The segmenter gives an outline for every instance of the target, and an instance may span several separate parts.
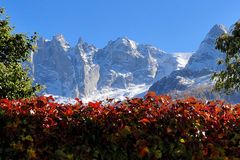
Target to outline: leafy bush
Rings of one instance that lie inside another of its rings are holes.
[[[182,100],[173,100],[167,96],[157,96],[153,93],[149,93],[143,98],[137,98],[114,102],[111,98],[103,102],[90,102],[84,105],[79,99],[75,105],[65,104],[57,104],[52,97],[41,97],[29,99],[12,100],[4,99],[0,99],[0,154],[2,159],[153,159],[240,159],[240,105],[225,104],[221,101],[213,101],[205,102],[193,98],[189,98]]]

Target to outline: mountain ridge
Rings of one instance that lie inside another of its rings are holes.
[[[126,37],[120,37],[113,41],[111,41],[103,48],[98,48],[91,44],[84,42],[82,38],[79,39],[77,44],[73,47],[64,39],[63,35],[59,34],[60,35],[53,36],[52,40],[48,40],[41,38],[37,41],[38,49],[32,56],[33,77],[35,82],[46,86],[46,87],[42,94],[51,94],[69,97],[80,97],[78,98],[86,97],[95,92],[106,88],[121,89],[126,89],[135,85],[139,85],[140,86],[144,84],[149,85],[158,79],[163,77],[169,74],[178,67],[178,62],[176,57],[157,48],[151,45],[140,44]]]
[[[220,66],[217,63],[218,60],[225,58],[224,54],[219,51],[215,48],[216,39],[221,35],[229,32],[224,25],[214,25],[205,37],[199,46],[198,50],[191,56],[188,62],[184,68],[180,70],[174,71],[169,75],[161,79],[152,85],[149,89],[149,91],[153,91],[159,94],[168,94],[174,97],[184,97],[184,95],[188,95],[193,96],[200,98],[213,99],[218,98],[224,99],[230,102],[235,103],[239,103],[240,99],[236,99],[237,95],[240,95],[240,94],[236,92],[232,95],[227,95],[222,92],[218,93],[213,91],[214,85],[214,81],[211,80],[211,77],[214,72],[224,69],[224,65]]]
[[[172,90],[177,89],[178,83],[186,83],[182,87],[186,89],[195,84],[196,79],[200,78],[197,73],[205,72],[209,74],[220,69],[215,62],[219,58],[223,58],[223,54],[215,49],[215,41],[217,37],[223,33],[227,33],[227,29],[222,25],[214,25],[205,37],[196,52],[180,53],[168,53],[154,46],[147,44],[139,44],[125,36],[120,37],[113,41],[109,41],[107,45],[102,48],[98,48],[91,44],[86,43],[82,38],[79,38],[78,43],[73,47],[69,45],[62,35],[55,35],[52,40],[45,40],[41,37],[37,44],[39,47],[37,52],[33,56],[32,68],[34,68],[33,75],[35,82],[46,85],[46,89],[41,94],[51,94],[69,97],[75,97],[88,99],[93,96],[96,100],[103,95],[107,96],[114,95],[114,98],[128,96],[133,97],[137,95],[143,95],[148,89],[155,90],[158,94],[160,92],[153,88],[154,84],[161,82],[168,90],[157,88],[167,93]],[[140,93],[130,94],[131,89],[138,91],[137,87],[142,88]],[[167,82],[176,83],[170,86]],[[191,74],[190,78],[187,73]]]

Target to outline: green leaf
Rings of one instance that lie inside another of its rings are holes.
[[[154,156],[158,159],[161,159],[162,158],[162,154],[161,150],[156,150],[154,154],[156,155]]]

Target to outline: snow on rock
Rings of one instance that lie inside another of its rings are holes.
[[[222,34],[227,33],[227,29],[222,25],[215,25],[206,36],[195,53],[188,53],[180,52],[169,54],[151,45],[140,44],[126,37],[122,37],[118,38],[114,41],[110,41],[104,48],[99,49],[92,45],[85,42],[80,38],[76,46],[72,47],[69,45],[62,35],[55,36],[50,41],[43,38],[40,38],[37,44],[38,48],[37,52],[32,55],[32,63],[31,65],[33,78],[36,82],[46,86],[42,94],[51,94],[66,97],[74,97],[83,98],[85,101],[106,98],[115,98],[122,99],[125,97],[132,97],[142,95],[149,89],[161,93],[167,93],[172,90],[178,90],[183,91],[192,87],[192,86],[210,83],[209,79],[212,72],[221,69],[216,62],[219,59],[224,58],[224,55],[215,49],[215,44],[216,38]]]
[[[225,33],[227,33],[227,28],[222,25],[215,25],[209,32],[201,43],[198,49],[195,54],[192,55],[189,60],[187,66],[186,64],[186,68],[193,70],[198,70],[205,69],[214,70],[214,71],[222,69],[222,67],[217,65],[217,61],[224,58],[224,54],[217,50],[215,48],[216,39],[221,35]]]
[[[180,76],[178,76],[175,78],[179,80],[179,84],[180,83],[184,85],[190,86],[194,84],[194,81],[189,78],[185,78]]]
[[[227,33],[227,29],[222,25],[215,25],[209,32],[204,39],[200,45],[197,51],[190,57],[186,65],[187,59],[183,60],[182,61],[180,57],[184,54],[175,54],[178,60],[179,68],[183,63],[184,68],[174,71],[168,76],[161,79],[152,85],[149,89],[149,91],[154,91],[158,94],[169,94],[173,96],[177,95],[177,97],[182,96],[186,94],[189,96],[196,96],[200,98],[211,98],[209,99],[218,98],[224,98],[230,102],[237,103],[235,102],[240,102],[240,98],[236,99],[238,93],[231,96],[227,96],[223,93],[217,94],[212,91],[214,85],[214,81],[211,81],[211,77],[213,72],[221,70],[225,66],[218,66],[217,61],[224,58],[224,54],[215,49],[215,43],[217,38],[223,34]]]
[[[148,45],[140,45],[126,37],[121,37],[114,41],[110,41],[107,46],[102,49],[98,50],[94,57],[94,62],[100,66],[100,78],[98,84],[98,89],[101,89],[105,87],[122,88],[127,88],[129,85],[134,84],[138,85],[143,83],[150,84],[154,82],[157,79],[169,74],[177,68],[177,63],[176,58],[171,55],[164,52],[152,46]]]
[[[51,41],[47,41],[42,38],[37,42],[38,46],[37,52],[33,54],[32,59],[33,76],[36,82],[45,86],[46,87],[44,91],[45,93],[49,93],[57,95],[68,96],[75,96],[74,91],[75,86],[76,84],[74,68],[73,67],[70,59],[68,54],[68,50],[70,49],[68,44],[64,39],[62,35],[58,35],[60,36],[55,36]]]
[[[153,46],[139,44],[125,37],[118,38],[114,41],[110,41],[107,46],[101,49],[97,49],[96,47],[85,42],[81,37],[75,47],[71,47],[64,38],[63,35],[55,35],[52,40],[48,40],[41,38],[37,41],[38,49],[36,53],[32,54],[32,59],[31,70],[34,81],[46,87],[42,93],[45,94],[51,94],[66,97],[76,97],[89,99],[88,96],[92,96],[92,93],[103,93],[107,88],[114,95],[118,95],[124,91],[128,92],[129,88],[136,90],[138,86],[143,89],[142,84],[150,85],[154,82],[163,77],[170,74],[170,73],[178,68],[180,59]],[[136,95],[135,91],[133,94],[129,93],[125,95],[133,96]]]
[[[93,45],[91,45],[83,41],[82,38],[80,38],[77,45],[76,45],[71,54],[72,64],[73,67],[75,72],[78,92],[80,93],[80,96],[77,97],[79,97],[87,95],[93,91],[97,89],[97,83],[99,79],[99,66],[93,63],[92,59],[94,55],[97,51],[98,49]]]
[[[190,58],[194,53],[192,52],[175,52],[177,53],[173,53],[174,57],[176,57],[178,63],[177,68],[177,70],[183,69],[187,64]]]
[[[133,85],[123,89],[119,88],[116,88],[106,87],[100,90],[98,90],[87,96],[82,98],[81,100],[85,103],[90,101],[94,101],[103,100],[114,98],[116,100],[125,100],[127,96],[128,98],[137,97],[143,97],[140,95],[145,95],[145,94],[150,86],[151,85],[141,84],[139,85]]]
[[[226,28],[222,25],[214,25],[210,31],[208,33],[205,38],[201,43],[197,51],[191,55],[186,55],[187,59],[186,57],[183,61],[180,57],[183,57],[184,53],[178,53],[174,54],[177,58],[180,66],[185,66],[185,68],[172,72],[170,75],[161,79],[157,82],[151,86],[149,90],[157,92],[158,94],[167,93],[168,93],[174,90],[181,91],[186,90],[197,85],[202,84],[206,82],[210,85],[210,79],[212,72],[218,70],[222,68],[217,65],[217,60],[224,57],[223,53],[222,53],[215,49],[215,43],[217,38],[221,35],[227,32]],[[209,79],[204,79],[204,77],[206,77]]]
[[[61,34],[54,36],[52,42],[56,44],[54,45],[60,45],[63,49],[66,53],[68,50],[69,48],[70,50],[70,46],[68,42],[67,44],[67,42],[64,38],[62,34]],[[45,42],[48,42],[48,40],[45,40]]]

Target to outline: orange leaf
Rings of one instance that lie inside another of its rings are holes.
[[[150,92],[152,91],[149,92],[144,96],[148,98],[152,97],[156,97],[156,93],[154,92]]]
[[[141,119],[139,122],[146,124],[144,123],[150,123],[150,121],[146,118]]]
[[[139,153],[141,157],[145,157],[149,152],[149,151],[148,147],[143,147],[140,151]]]

